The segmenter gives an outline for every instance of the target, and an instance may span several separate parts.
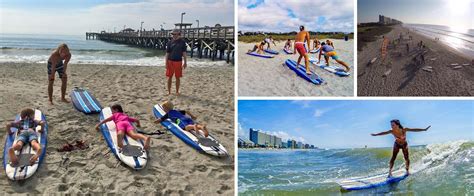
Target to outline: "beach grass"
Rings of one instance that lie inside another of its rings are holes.
[[[377,40],[377,37],[383,35],[392,31],[392,27],[388,26],[380,25],[375,25],[371,26],[358,26],[358,36],[357,45],[358,51],[362,51],[362,49],[368,42],[372,42]]]

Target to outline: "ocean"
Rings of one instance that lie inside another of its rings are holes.
[[[433,39],[435,39],[435,37],[439,38],[441,42],[445,44],[470,57],[474,57],[474,29],[466,30],[453,29],[446,26],[435,25],[419,24],[404,24],[404,28],[405,27],[416,30],[416,31]]]
[[[388,172],[388,165],[392,152],[392,148],[330,149],[284,150],[258,150],[238,149],[238,187],[239,195],[368,195],[378,194],[413,195],[474,195],[474,141],[455,141],[446,143],[409,147],[411,164],[410,170],[411,175],[397,184],[378,188],[355,191],[342,191],[336,182],[347,178],[371,176]],[[394,169],[404,169],[404,162],[401,150],[396,160]]]
[[[95,64],[118,65],[147,66],[164,66],[164,58],[165,52],[161,50],[155,50],[132,47],[125,45],[110,43],[98,40],[86,40],[85,35],[37,35],[15,34],[0,34],[0,63],[14,62],[17,63],[46,63],[51,53],[60,43],[67,43],[72,53],[71,64]],[[188,58],[188,66],[193,67],[223,66],[228,64],[224,61],[212,61],[209,59]]]

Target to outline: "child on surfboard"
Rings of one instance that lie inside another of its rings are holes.
[[[309,32],[306,31],[304,26],[300,26],[300,30],[295,37],[295,40],[294,49],[293,53],[296,54],[296,50],[299,54],[298,60],[296,66],[297,70],[298,68],[298,67],[303,57],[304,57],[305,61],[306,73],[307,75],[311,75],[309,64],[309,58],[304,43],[307,42],[307,45],[309,49],[310,47],[310,41]]]
[[[286,43],[285,44],[284,49],[290,51],[291,47],[292,49],[292,44],[291,39],[288,39]]]
[[[165,115],[155,121],[155,123],[160,123],[168,119],[175,123],[182,129],[186,131],[190,132],[194,134],[199,134],[207,138],[209,134],[206,125],[202,124],[199,124],[195,122],[196,116],[195,116],[188,111],[182,110],[174,110],[174,106],[173,105],[170,101],[167,101],[160,105],[162,105],[163,109],[166,113]]]
[[[394,143],[392,156],[390,162],[389,177],[392,176],[392,169],[394,165],[394,162],[400,149],[402,149],[403,155],[404,155],[406,170],[406,174],[409,175],[409,166],[410,162],[409,157],[408,144],[406,140],[406,133],[407,131],[418,132],[422,131],[426,131],[432,126],[428,126],[428,127],[424,129],[416,128],[404,128],[401,124],[399,120],[395,119],[390,121],[392,130],[390,130],[374,134],[370,134],[373,136],[377,136],[382,135],[391,134],[395,137],[395,141]]]
[[[320,62],[321,58],[321,54],[322,56],[323,54],[326,61],[327,66],[329,66],[329,57],[331,57],[333,59],[338,63],[344,66],[345,68],[345,72],[349,72],[350,70],[349,66],[343,61],[339,59],[339,58],[336,52],[332,46],[325,43],[325,42],[321,42],[321,47],[318,58],[318,62]]]
[[[8,155],[10,160],[12,164],[17,164],[19,160],[17,156],[16,156],[14,151],[21,150],[24,145],[29,143],[35,152],[37,153],[30,158],[30,165],[32,165],[38,160],[39,156],[42,152],[41,146],[38,142],[38,135],[35,130],[38,125],[42,126],[39,132],[42,132],[44,127],[44,121],[39,121],[34,119],[35,111],[30,108],[26,108],[21,111],[20,114],[21,119],[7,124],[6,126],[6,130],[9,135],[14,134],[11,132],[11,128],[14,127],[18,129],[17,134],[19,134],[17,142],[8,150]]]
[[[61,101],[68,103],[70,102],[65,98],[65,96],[67,85],[67,74],[66,72],[68,63],[71,58],[71,54],[68,47],[64,42],[56,48],[50,56],[47,63],[48,79],[49,80],[48,87],[48,93],[49,103],[53,106],[52,94],[53,96],[53,86],[56,72],[57,72],[62,81],[61,88]]]
[[[137,127],[140,127],[140,121],[125,114],[120,104],[115,104],[111,106],[112,114],[112,116],[103,120],[95,126],[96,130],[99,130],[100,125],[101,125],[110,121],[114,121],[117,131],[117,144],[119,148],[119,152],[123,147],[123,142],[125,135],[125,134],[132,138],[136,140],[140,139],[144,141],[144,149],[146,150],[149,148],[150,144],[150,137],[145,136],[142,134],[135,132],[135,128],[133,127],[131,123],[134,122],[136,123]]]
[[[259,54],[263,54],[264,53],[264,49],[263,48],[266,43],[263,41],[261,42],[256,44],[252,50],[248,50],[248,53],[255,52]]]

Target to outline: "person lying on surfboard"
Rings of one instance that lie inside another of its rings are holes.
[[[67,66],[71,58],[71,54],[68,47],[65,43],[62,43],[53,51],[49,58],[47,62],[48,80],[49,80],[48,85],[48,93],[49,103],[53,106],[53,98],[52,100],[53,92],[53,88],[55,77],[56,72],[57,72],[62,81],[61,88],[61,101],[68,103],[70,102],[65,98],[65,96],[67,85],[67,76],[66,69],[67,71]]]
[[[169,119],[176,124],[182,129],[189,132],[196,134],[200,134],[205,137],[208,137],[209,134],[206,125],[202,124],[195,123],[196,116],[195,116],[188,111],[182,110],[174,110],[174,106],[173,105],[170,101],[167,101],[160,105],[162,105],[163,109],[166,113],[165,115],[155,121],[155,123],[160,123],[164,120]],[[183,118],[179,118],[183,116],[185,117]]]
[[[286,43],[285,44],[284,49],[289,50],[292,48],[292,44],[291,39],[288,39]]]
[[[273,36],[270,36],[266,38],[265,37],[264,41],[267,45],[267,49],[270,49],[270,45],[272,42],[275,47],[276,45],[272,37]]]
[[[144,141],[144,149],[146,150],[149,148],[150,144],[150,137],[148,137],[142,134],[135,132],[135,128],[133,127],[131,123],[135,122],[138,128],[139,126],[140,128],[140,121],[125,114],[120,104],[115,104],[111,106],[112,114],[112,116],[103,120],[99,123],[95,127],[98,132],[99,130],[100,125],[101,125],[110,121],[114,121],[117,131],[117,143],[120,152],[123,147],[123,142],[125,135],[125,134],[132,138],[136,140],[140,139]]]
[[[394,143],[392,156],[390,161],[389,176],[389,177],[392,176],[392,169],[394,165],[394,162],[400,149],[402,149],[403,155],[404,155],[406,170],[406,174],[409,175],[409,168],[410,162],[409,157],[408,144],[406,140],[406,133],[407,131],[418,132],[422,131],[426,131],[432,126],[428,126],[428,127],[424,129],[418,128],[404,128],[401,124],[399,120],[395,119],[390,121],[392,130],[390,130],[374,134],[370,134],[373,136],[377,136],[382,135],[391,134],[395,137],[395,141]]]
[[[252,50],[248,50],[248,53],[255,52],[259,53],[257,54],[262,54],[264,53],[264,49],[263,48],[265,44],[265,42],[263,41],[255,45],[253,49]]]
[[[9,135],[14,134],[11,132],[11,128],[14,127],[18,129],[17,134],[19,134],[17,142],[8,150],[8,155],[12,164],[18,164],[18,158],[15,154],[15,151],[21,150],[24,145],[29,143],[35,152],[37,153],[30,158],[30,165],[32,165],[38,160],[39,156],[42,152],[41,146],[38,142],[38,135],[35,130],[38,125],[42,126],[39,132],[42,132],[44,127],[44,121],[39,121],[34,119],[35,111],[30,108],[25,108],[20,113],[21,120],[12,122],[6,124],[6,130]]]
[[[300,26],[300,30],[295,37],[295,41],[293,54],[294,53],[295,55],[297,50],[299,54],[299,57],[296,66],[297,70],[302,58],[304,57],[305,61],[306,73],[307,75],[311,75],[309,64],[309,59],[304,43],[307,42],[307,45],[309,49],[310,47],[310,39],[309,32],[305,30],[305,28],[304,26]]]
[[[318,62],[320,62],[321,58],[321,54],[322,56],[323,54],[326,61],[327,66],[329,66],[329,57],[330,57],[336,61],[338,63],[344,66],[345,68],[345,72],[349,72],[350,70],[349,66],[343,61],[339,59],[339,58],[336,52],[332,46],[328,45],[324,42],[322,42],[321,45],[321,47],[318,58]]]

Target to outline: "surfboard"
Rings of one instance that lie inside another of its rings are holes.
[[[310,72],[312,73],[311,75],[307,75],[306,73],[306,69],[304,65],[300,65],[298,69],[296,67],[296,61],[289,59],[288,58],[285,62],[285,64],[299,76],[312,83],[315,84],[319,85],[323,83],[324,81],[321,77],[312,71]]]
[[[100,126],[101,131],[108,146],[112,152],[117,158],[128,166],[132,168],[137,170],[141,169],[145,167],[147,163],[147,153],[144,149],[144,145],[143,141],[139,140],[139,141],[135,140],[127,135],[124,136],[123,142],[124,146],[121,152],[118,150],[117,139],[117,132],[115,123],[112,121],[108,121],[110,122],[105,123]],[[109,117],[113,115],[110,107],[105,107],[101,112],[99,116],[100,121]]]
[[[30,165],[29,160],[32,156],[36,154],[35,150],[28,144],[25,144],[21,150],[15,152],[19,159],[18,164],[14,165],[11,163],[8,155],[8,151],[18,140],[18,136],[19,136],[17,127],[10,130],[14,133],[6,136],[6,141],[4,146],[3,163],[4,168],[5,172],[9,179],[14,180],[23,180],[28,178],[32,176],[38,169],[40,165],[44,159],[46,152],[48,129],[48,125],[46,121],[45,115],[39,110],[35,110],[35,115],[34,119],[40,121],[44,121],[44,125],[43,132],[39,132],[42,126],[37,126],[35,129],[38,135],[38,142],[41,144],[42,152],[37,161],[32,165]],[[17,115],[15,121],[21,120],[20,115]]]
[[[392,176],[388,178],[388,173],[373,176],[365,177],[361,177],[348,179],[337,182],[341,187],[341,189],[349,191],[354,190],[358,190],[374,188],[398,182],[408,177],[405,170],[398,170],[393,172],[392,171]]]
[[[271,49],[265,49],[263,50],[267,53],[276,55],[280,53],[279,52]]]
[[[96,98],[88,91],[82,88],[75,87],[72,91],[70,95],[73,105],[77,110],[86,114],[98,113],[100,112],[102,107]]]
[[[259,57],[266,58],[274,58],[274,56],[273,55],[261,54],[260,54],[256,52],[250,52],[246,54]]]
[[[310,62],[320,68],[334,74],[343,77],[348,76],[351,74],[347,72],[345,72],[345,70],[336,66],[332,65],[328,66],[324,63],[318,63],[318,61],[314,59],[310,59]]]
[[[206,153],[210,155],[217,156],[227,156],[228,154],[224,146],[221,144],[210,134],[205,138],[201,136],[199,137],[190,132],[186,131],[182,129],[176,124],[169,119],[161,122],[162,126],[166,127],[170,131],[177,137],[185,143],[195,149],[201,152]],[[161,105],[158,104],[153,107],[153,113],[156,118],[160,118],[166,114]]]
[[[318,53],[320,49],[319,47],[318,49],[314,49],[308,52],[313,53]]]
[[[288,49],[284,48],[283,51],[287,54],[293,54],[293,51],[292,51]]]

